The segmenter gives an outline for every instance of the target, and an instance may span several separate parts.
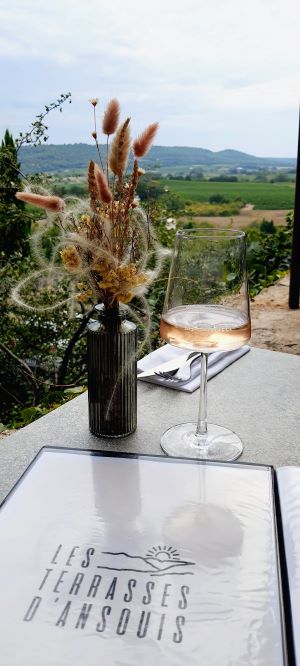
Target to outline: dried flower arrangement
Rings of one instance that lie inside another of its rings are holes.
[[[94,115],[94,129],[92,133],[98,151],[99,165],[91,160],[88,170],[88,183],[89,199],[79,199],[75,197],[62,198],[50,195],[41,188],[37,191],[27,190],[17,193],[17,198],[44,209],[48,219],[59,226],[59,241],[47,266],[39,250],[42,235],[39,231],[33,241],[36,256],[40,257],[41,268],[17,286],[13,294],[15,301],[28,307],[21,294],[29,279],[46,278],[51,288],[51,280],[56,281],[66,270],[70,278],[70,293],[68,301],[91,301],[104,304],[106,309],[118,309],[120,303],[130,303],[134,297],[142,298],[144,310],[150,312],[144,296],[149,286],[158,275],[164,253],[156,238],[146,214],[140,206],[136,196],[137,183],[144,172],[139,166],[138,160],[147,154],[158,128],[158,123],[151,124],[131,143],[129,118],[119,124],[120,108],[118,99],[112,99],[105,109],[102,121],[102,130],[106,138],[106,158],[102,157],[98,137],[96,117],[97,98],[90,100]],[[133,154],[132,172],[128,175],[127,171],[131,150]],[[61,306],[61,302],[50,307]]]

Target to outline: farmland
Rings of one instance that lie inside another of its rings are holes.
[[[255,209],[266,210],[284,210],[293,208],[294,202],[295,184],[291,182],[280,183],[260,182],[225,182],[195,181],[176,180],[164,179],[164,185],[169,191],[178,194],[186,202],[208,202],[211,197],[219,193],[230,202],[239,199],[245,204],[252,204]]]

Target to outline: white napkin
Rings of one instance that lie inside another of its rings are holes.
[[[191,393],[200,387],[200,380],[201,358],[199,358],[193,362],[191,369],[191,379],[184,381],[176,381],[168,380],[156,375],[152,375],[148,377],[140,378],[141,381],[158,384],[170,388]],[[139,371],[146,371],[158,365],[177,357],[179,359],[187,354],[187,351],[167,344],[162,347],[152,352],[138,361],[137,367]],[[238,359],[245,354],[250,351],[250,347],[246,345],[236,350],[228,352],[217,352],[208,354],[208,379],[212,378]]]

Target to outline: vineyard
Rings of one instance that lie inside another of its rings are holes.
[[[254,209],[267,210],[287,210],[293,208],[294,202],[295,184],[292,182],[279,183],[263,182],[222,182],[172,180],[164,179],[164,185],[170,192],[178,194],[185,202],[207,202],[216,195],[222,195],[229,203],[239,199],[245,204],[249,203],[254,205]]]

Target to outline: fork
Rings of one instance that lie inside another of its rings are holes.
[[[175,381],[186,381],[190,378],[191,372],[191,366],[194,360],[196,360],[201,354],[197,352],[191,352],[188,356],[185,364],[180,368],[175,369],[171,371],[160,371],[155,373],[155,375],[163,378],[167,380]]]

